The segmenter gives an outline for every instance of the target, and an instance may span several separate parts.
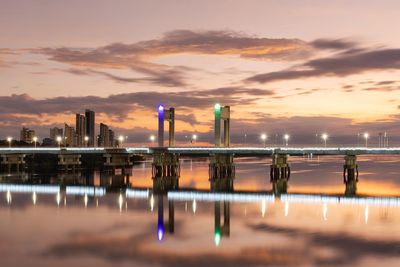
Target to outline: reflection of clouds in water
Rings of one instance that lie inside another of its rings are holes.
[[[329,266],[344,265],[357,266],[357,263],[365,257],[375,256],[382,257],[390,257],[397,258],[400,254],[400,241],[396,240],[386,240],[388,241],[366,239],[359,237],[350,235],[342,232],[338,233],[325,233],[286,227],[280,226],[276,226],[263,223],[248,226],[255,232],[262,232],[270,234],[283,234],[295,239],[300,239],[304,241],[306,247],[308,247],[307,253],[305,257],[309,258],[312,262],[318,266]],[[329,256],[331,257],[320,258],[313,254],[313,250],[317,248],[337,252]],[[287,250],[292,251],[291,247]],[[294,247],[299,243],[295,243]]]

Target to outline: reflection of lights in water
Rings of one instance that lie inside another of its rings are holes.
[[[37,201],[37,196],[36,192],[33,192],[32,197],[32,201],[35,206]]]
[[[88,204],[88,197],[86,193],[84,196],[84,202],[86,208]]]
[[[185,202],[185,212],[187,212],[188,208],[187,202]]]
[[[289,213],[289,203],[287,200],[285,203],[285,217],[287,217]]]
[[[124,201],[122,194],[120,194],[118,198],[118,203],[120,212],[122,212],[122,209]]]
[[[59,191],[56,195],[56,202],[59,207],[61,200],[61,196]]]
[[[64,206],[66,206],[67,202],[66,196],[64,196]]]
[[[11,192],[9,191],[7,191],[6,195],[6,199],[8,204],[11,204],[12,200]]]
[[[157,232],[157,237],[159,241],[162,241],[164,238],[164,226],[162,222],[160,222],[158,223]]]
[[[196,200],[193,200],[192,205],[192,210],[195,215],[197,208],[197,204]]]
[[[245,207],[244,211],[244,215],[247,216],[247,207]]]
[[[99,207],[99,199],[97,197],[96,202],[96,207]]]
[[[326,222],[327,218],[328,208],[327,203],[323,203],[323,218]]]
[[[152,193],[150,200],[150,208],[152,212],[154,209],[154,196]]]
[[[368,224],[369,212],[369,207],[367,204],[365,207],[364,216],[365,224]]]
[[[220,231],[216,230],[214,234],[214,242],[216,246],[219,246],[221,241],[221,235]]]
[[[261,211],[262,217],[265,217],[266,209],[266,203],[264,199],[261,204]]]

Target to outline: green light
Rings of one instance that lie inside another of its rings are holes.
[[[214,236],[214,241],[216,246],[219,246],[221,241],[221,233],[219,231],[215,231]]]
[[[219,103],[216,103],[214,107],[215,109],[215,111],[220,111],[221,107]]]

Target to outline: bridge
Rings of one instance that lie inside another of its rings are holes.
[[[233,191],[233,182],[235,175],[235,169],[234,158],[240,156],[271,157],[270,174],[270,181],[273,185],[273,191],[277,194],[285,194],[287,190],[287,184],[291,174],[289,156],[338,155],[344,156],[343,175],[343,181],[346,185],[346,195],[355,195],[356,185],[358,181],[358,172],[357,155],[400,155],[400,147],[395,148],[341,147],[290,147],[286,146],[282,147],[231,147],[230,136],[230,106],[222,106],[218,103],[214,107],[214,147],[175,147],[175,108],[168,109],[161,105],[157,107],[158,119],[158,147],[122,147],[118,148],[96,147],[47,147],[24,148],[16,147],[0,148],[0,167],[8,169],[8,173],[14,169],[18,172],[28,166],[32,169],[41,162],[50,161],[61,170],[73,172],[88,166],[100,167],[104,170],[111,170],[114,174],[116,169],[120,169],[123,175],[126,168],[131,168],[137,156],[149,156],[153,158],[152,169],[152,177],[155,186],[162,194],[178,188],[180,173],[180,156],[192,157],[199,156],[209,157],[209,179],[213,191]],[[168,131],[168,146],[165,146],[164,137],[164,126],[166,120],[169,124]],[[224,124],[221,130],[221,120]]]

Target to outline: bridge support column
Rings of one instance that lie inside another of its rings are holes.
[[[157,153],[153,155],[152,172],[153,186],[153,190],[157,193],[164,193],[170,190],[178,189],[179,185],[180,169],[179,156],[178,154],[164,153]]]
[[[357,189],[356,185],[358,181],[359,172],[358,171],[357,156],[355,155],[347,155],[343,158],[345,159],[345,163],[343,166],[343,180],[346,187],[345,191],[345,195],[355,195],[356,193],[356,189]]]
[[[108,150],[106,151],[108,152],[103,155],[104,159],[104,167],[109,170],[112,170],[112,173],[115,174],[116,169],[121,169],[121,174],[123,174],[130,173],[133,163],[132,159],[132,155],[129,154],[124,151],[121,151],[117,149],[115,150]]]
[[[80,169],[81,165],[81,155],[79,154],[66,154],[62,153],[58,155],[58,163],[59,169],[66,171],[72,170],[73,171],[77,170],[75,169]]]
[[[18,172],[25,167],[25,154],[4,154],[6,155],[1,155],[1,165],[6,168],[8,172],[10,172],[14,169],[12,168],[15,167],[15,171]]]
[[[209,168],[209,178],[212,191],[233,191],[233,181],[235,177],[235,165],[233,161],[235,155],[231,154],[213,154],[210,159]]]
[[[272,191],[273,189],[274,194],[279,195],[283,193],[287,193],[288,182],[290,178],[290,170],[289,161],[288,163],[289,156],[286,154],[273,154],[272,157],[272,162],[270,170],[270,181],[273,185]]]

